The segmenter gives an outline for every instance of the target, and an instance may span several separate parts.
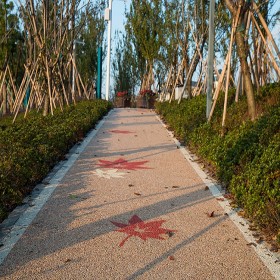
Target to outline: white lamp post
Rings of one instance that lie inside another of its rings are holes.
[[[215,1],[216,0],[210,0],[209,19],[209,33],[208,52],[208,74],[207,93],[207,100],[206,113],[206,117],[208,118],[210,114],[212,103],[212,98],[213,78],[213,74],[214,66],[213,68],[214,52],[214,39],[215,35],[214,28],[215,28],[214,23],[215,2]]]
[[[108,21],[108,43],[107,60],[107,71],[106,88],[106,100],[109,100],[110,84],[110,65],[111,47],[111,34],[112,16],[112,0],[109,0],[109,6],[105,11],[105,20]]]

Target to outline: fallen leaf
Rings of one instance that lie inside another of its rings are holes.
[[[226,199],[233,199],[234,198],[232,194],[228,193],[223,195]]]
[[[138,196],[142,196],[141,195],[140,193],[135,193],[137,192],[133,193]]]
[[[65,262],[66,263],[71,261],[71,259],[66,259]]]
[[[127,185],[130,187],[131,187],[135,186],[132,184]]]
[[[242,209],[241,211],[238,211],[237,214],[242,217],[246,216],[245,215],[245,213]]]
[[[257,247],[257,244],[253,242],[251,242],[249,243],[245,244],[249,246],[253,246]]]
[[[166,234],[170,237],[172,237],[175,233],[171,231],[167,231]]]
[[[257,231],[257,228],[255,226],[251,225],[249,226],[249,230],[253,231]]]
[[[134,132],[126,130],[110,130],[110,132],[120,134],[127,134],[134,133]]]
[[[214,212],[216,211],[211,211],[213,212],[208,212],[207,215],[209,217],[214,217]]]
[[[70,194],[69,197],[71,199],[75,199],[79,198],[79,196],[72,194]]]
[[[272,245],[270,249],[271,252],[278,252],[279,250],[277,246],[276,245]]]
[[[260,238],[256,241],[259,245],[260,244],[264,241],[263,237],[258,237]]]
[[[175,260],[175,257],[173,256],[169,256],[169,260]]]
[[[216,198],[216,200],[220,201],[224,201],[226,199],[222,198]]]
[[[172,186],[172,188],[181,188],[178,186]]]
[[[204,190],[206,191],[209,190],[209,187],[207,186],[206,185]]]
[[[238,208],[238,206],[235,202],[231,202],[229,203],[232,208]]]

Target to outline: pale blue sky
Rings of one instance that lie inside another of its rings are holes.
[[[112,24],[113,30],[112,35],[114,35],[116,29],[117,30],[123,30],[123,24],[125,17],[125,5],[129,10],[129,6],[131,2],[131,0],[123,1],[125,0],[113,0],[112,4],[113,16]],[[279,24],[272,29],[272,33],[276,40],[279,46],[280,34],[280,24]],[[273,13],[279,10],[280,10],[280,0],[278,0],[274,6],[272,12]]]

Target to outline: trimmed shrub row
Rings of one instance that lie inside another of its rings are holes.
[[[207,123],[205,115],[206,97],[200,96],[189,100],[185,100],[178,105],[177,102],[167,103],[160,103],[156,105],[157,110],[174,132],[177,137],[211,166],[220,182],[235,196],[235,202],[245,210],[247,216],[253,220],[259,227],[278,237],[278,241],[280,244],[280,129],[280,84],[276,83],[263,88],[256,98],[259,117],[254,123],[248,119],[246,98],[242,97],[238,103],[234,103],[234,91],[230,92],[229,104],[226,122],[227,126],[221,133],[221,120],[223,104],[223,97],[218,100],[217,107],[211,123]]]
[[[50,115],[43,117],[41,113],[31,112],[25,120],[21,114],[13,125],[11,117],[0,119],[0,222],[4,219],[9,211],[17,205],[21,203],[22,199],[29,193],[36,184],[42,180],[59,160],[63,159],[68,150],[76,143],[82,139],[89,130],[95,126],[99,119],[103,117],[112,107],[112,104],[102,100],[96,100],[92,101],[83,101],[71,106],[65,108],[63,112],[59,110],[55,111],[54,116]]]

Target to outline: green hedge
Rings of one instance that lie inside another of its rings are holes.
[[[211,123],[207,123],[205,115],[206,105],[206,96],[201,96],[188,100],[184,100],[178,105],[175,101],[171,103],[160,103],[156,105],[157,110],[174,132],[177,137],[184,141],[187,146],[211,166],[220,182],[227,187],[234,196],[237,204],[243,207],[248,217],[252,218],[261,228],[269,230],[280,239],[280,136],[279,132],[280,124],[280,83],[275,83],[261,89],[260,93],[256,95],[257,109],[259,117],[255,122],[248,121],[247,104],[244,96],[238,103],[234,103],[234,89],[229,92],[229,103],[225,129],[221,131],[221,119],[223,107],[223,93],[217,103],[217,107]]]
[[[42,180],[59,160],[63,159],[68,150],[76,143],[81,140],[90,129],[93,128],[98,121],[103,116],[112,108],[112,104],[102,100],[96,100],[92,101],[83,101],[71,106],[65,108],[63,112],[59,110],[55,111],[54,115],[49,115],[44,117],[39,113],[31,112],[25,120],[21,114],[13,125],[11,117],[0,119],[0,221],[4,219],[9,211],[16,205],[20,203],[25,195],[30,192],[35,185]]]

